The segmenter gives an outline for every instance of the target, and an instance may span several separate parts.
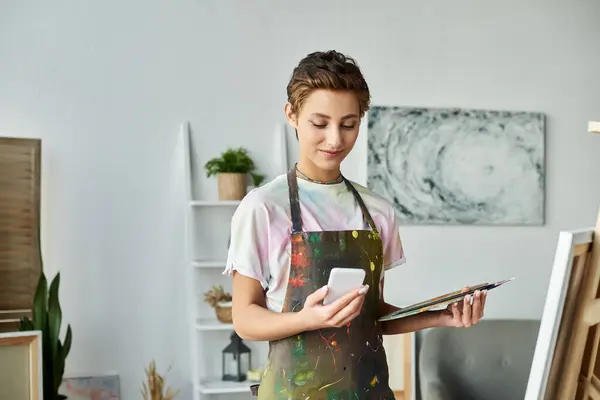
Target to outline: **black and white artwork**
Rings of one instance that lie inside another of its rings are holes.
[[[506,111],[448,108],[428,108],[373,106],[368,114],[368,187],[392,202],[401,224],[544,225],[545,129],[544,115],[538,112]]]

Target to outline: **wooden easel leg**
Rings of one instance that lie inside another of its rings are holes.
[[[549,395],[558,400],[577,400],[600,399],[600,366],[596,369],[596,361],[600,336],[600,330],[597,326],[600,322],[600,295],[599,291],[600,273],[600,214],[599,212],[591,248],[591,253],[587,263],[583,285],[575,315],[571,340],[565,355],[560,381],[557,392]]]
[[[412,353],[412,342],[414,333],[404,334],[403,350],[404,362],[403,366],[404,382],[404,400],[412,400],[412,377],[411,362],[413,354]]]

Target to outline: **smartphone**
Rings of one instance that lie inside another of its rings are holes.
[[[323,302],[324,306],[334,302],[351,291],[359,289],[363,284],[365,277],[365,270],[358,268],[333,268],[330,272],[328,283],[328,292]]]

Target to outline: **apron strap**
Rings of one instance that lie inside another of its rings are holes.
[[[292,230],[295,234],[302,231],[302,226],[300,209],[297,179],[295,167],[288,171],[287,176],[288,183],[289,197],[291,212],[292,226]]]
[[[297,177],[295,167],[288,171],[287,175],[290,206],[291,210],[292,228],[293,232],[301,232],[302,230],[301,214],[299,200]],[[364,202],[361,196],[350,182],[350,181],[343,177],[344,181],[358,203],[363,215],[363,217],[373,231],[377,232],[377,229],[373,219]]]
[[[376,226],[372,217],[362,198],[358,192],[352,184],[344,176],[344,180],[347,186],[353,194],[361,209],[364,218],[370,227],[373,231],[378,232]]]

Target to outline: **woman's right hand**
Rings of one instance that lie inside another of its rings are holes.
[[[324,306],[322,302],[327,294],[328,290],[327,286],[320,288],[307,297],[303,309],[298,312],[298,317],[302,319],[303,323],[307,330],[313,330],[325,328],[330,328],[341,327],[346,325],[360,314],[369,285],[366,285],[361,288],[351,292],[330,304]]]

